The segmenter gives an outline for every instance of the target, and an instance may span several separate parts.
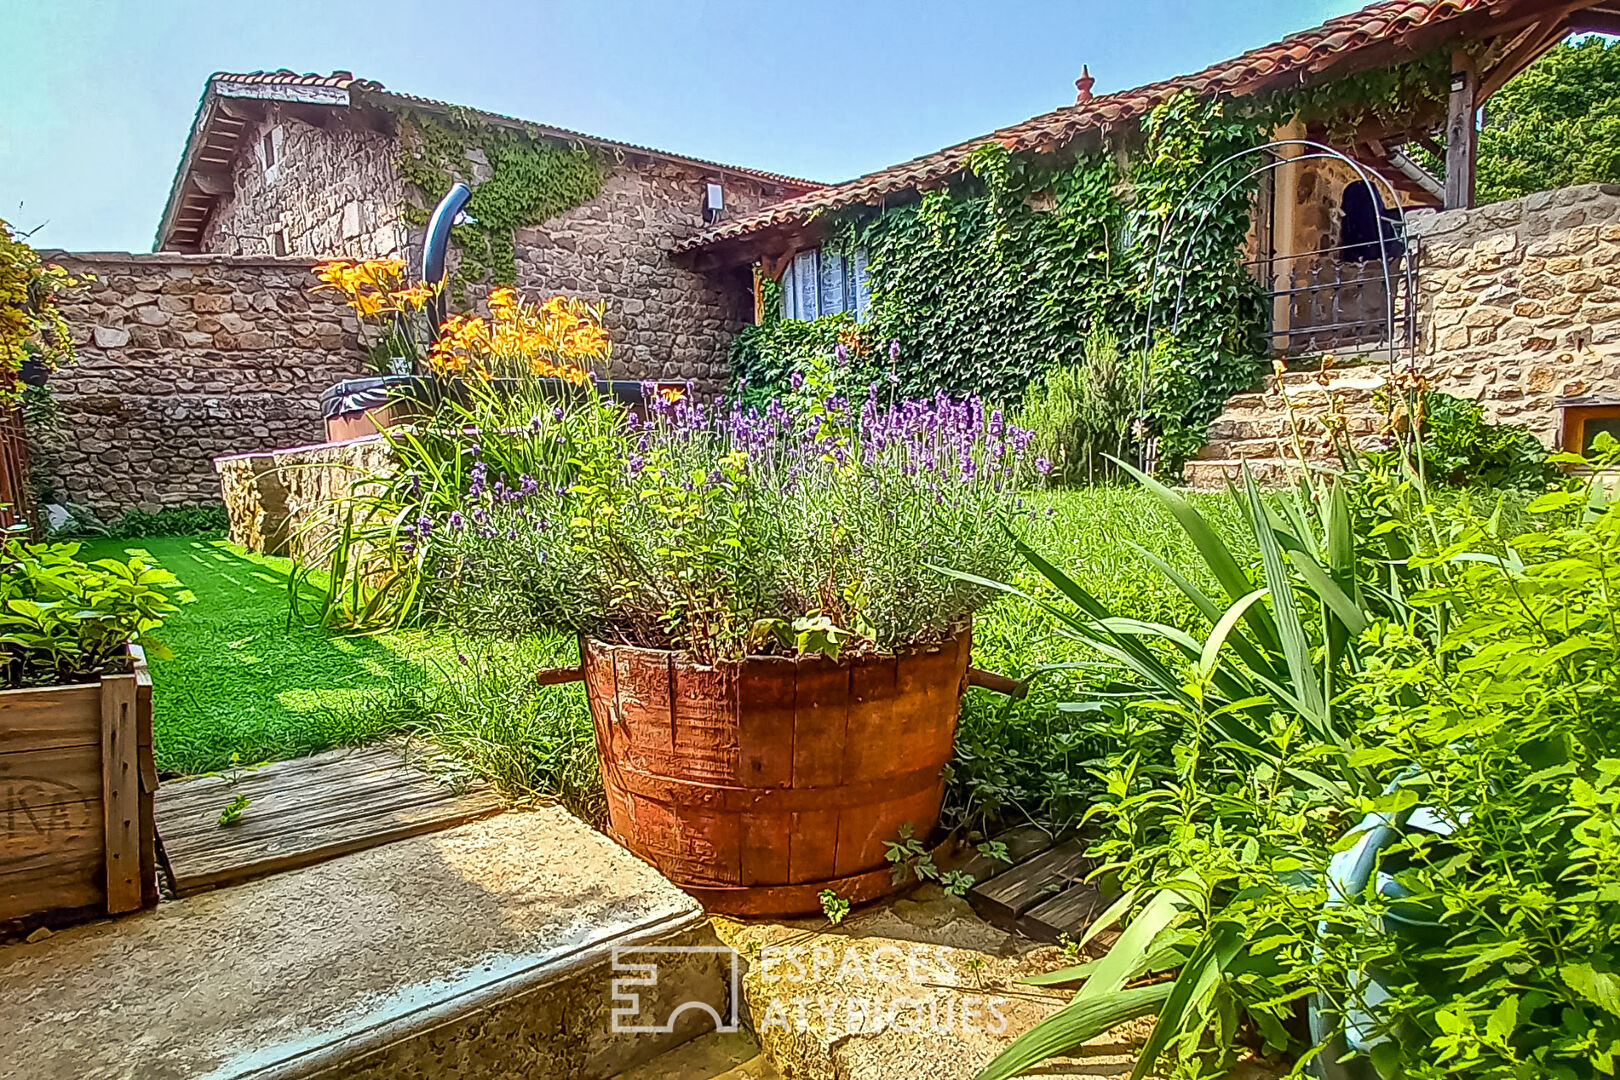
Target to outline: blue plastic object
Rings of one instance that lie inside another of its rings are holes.
[[[442,285],[446,274],[446,258],[451,229],[470,199],[472,190],[465,184],[457,181],[436,207],[429,221],[424,242],[422,266],[422,280],[429,285]],[[448,309],[442,288],[432,302],[433,314],[432,324],[435,337]]]

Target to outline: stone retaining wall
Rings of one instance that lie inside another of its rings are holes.
[[[50,386],[58,413],[55,423],[30,428],[35,478],[51,502],[71,502],[109,520],[133,505],[149,509],[220,502],[220,484],[212,463],[220,455],[319,442],[324,436],[318,396],[331,384],[366,372],[355,319],[340,302],[311,291],[310,259],[113,253],[67,254],[47,254],[75,273],[92,273],[97,279],[64,308],[77,342],[78,362],[52,375]]]
[[[1620,399],[1620,185],[1593,183],[1470,209],[1412,215],[1411,231],[1422,238],[1419,276],[1420,362],[1439,389],[1481,401],[1494,419],[1524,424],[1550,444],[1558,435],[1560,397]]]

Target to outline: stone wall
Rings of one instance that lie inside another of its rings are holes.
[[[1439,389],[1481,401],[1494,419],[1524,424],[1551,445],[1558,435],[1560,397],[1620,399],[1620,185],[1594,184],[1552,191],[1472,209],[1413,214],[1409,228],[1422,242],[1419,266],[1421,361]]]
[[[331,384],[366,372],[355,320],[339,302],[309,291],[314,282],[308,259],[112,253],[49,254],[75,273],[94,273],[96,280],[65,308],[77,344],[78,362],[54,374],[49,385],[59,415],[53,425],[34,425],[30,432],[36,480],[54,502],[68,501],[108,519],[137,504],[147,509],[220,502],[220,484],[211,461],[220,455],[319,442],[324,437],[318,395]]]
[[[701,393],[719,392],[726,382],[729,340],[752,316],[752,277],[745,269],[736,280],[701,274],[674,264],[667,254],[670,245],[702,228],[701,203],[707,176],[694,168],[666,161],[627,160],[611,167],[598,197],[537,227],[518,230],[516,249],[519,288],[539,294],[563,292],[607,304],[606,320],[614,345],[612,372],[616,378],[692,379]],[[767,203],[760,185],[727,176],[724,186],[728,215],[747,214]]]
[[[341,256],[359,258],[402,255],[405,251],[404,186],[395,163],[398,153],[397,137],[335,117],[322,127],[287,114],[274,103],[267,118],[246,130],[232,173],[233,193],[209,219],[202,241],[204,252],[240,255],[299,255],[317,259]],[[264,143],[268,135],[274,147],[275,165],[266,168]],[[275,235],[280,234],[282,249],[277,251]]]

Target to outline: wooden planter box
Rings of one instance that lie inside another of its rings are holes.
[[[57,925],[154,906],[157,902],[153,795],[158,784],[152,756],[152,686],[142,655],[133,647],[128,671],[93,683],[0,691],[0,934],[45,924]]]

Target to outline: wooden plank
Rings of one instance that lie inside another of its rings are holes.
[[[1028,936],[1036,940],[1057,942],[1066,936],[1077,941],[1085,932],[1095,918],[1107,909],[1109,902],[1095,884],[1081,881],[1070,885],[1055,896],[1028,910],[1019,920],[1019,928]]]
[[[266,812],[293,813],[305,808],[369,796],[379,791],[425,784],[437,789],[444,787],[429,775],[396,760],[392,769],[372,771],[353,777],[327,772],[328,783],[283,788],[276,780],[257,780],[249,775],[236,785],[218,788],[212,786],[200,793],[181,792],[171,798],[167,792],[185,785],[172,783],[164,788],[164,796],[158,800],[158,813],[163,823],[166,841],[173,842],[192,832],[212,832],[224,807],[239,795],[247,797],[262,817]]]
[[[979,853],[974,846],[965,844],[959,849],[958,861],[946,869],[957,869],[971,875],[978,885],[1054,846],[1054,837],[1046,830],[1033,824],[1007,830],[993,837],[991,841],[1005,844],[1009,860],[1001,861]]]
[[[423,782],[398,785],[326,800],[277,809],[258,803],[250,804],[235,824],[223,826],[217,823],[225,804],[218,808],[207,826],[175,834],[163,831],[165,846],[171,861],[177,861],[196,852],[251,847],[266,838],[346,820],[352,821],[357,831],[363,831],[369,818],[384,815],[397,808],[451,801],[458,797],[457,792],[421,776]],[[480,797],[494,798],[480,791]]]
[[[95,798],[77,802],[58,803],[41,807],[23,807],[0,814],[0,873],[17,868],[26,860],[51,853],[101,852],[105,850],[104,818],[101,798],[98,793]]]
[[[155,798],[159,785],[154,757],[152,681],[144,653],[137,644],[129,646],[136,685],[136,712],[140,791],[139,801],[140,847],[139,873],[142,889],[142,907],[155,907],[160,899],[157,873],[155,813]]]
[[[1448,105],[1445,190],[1445,209],[1465,208],[1474,206],[1477,139],[1475,120],[1478,76],[1471,58],[1464,50],[1457,50],[1452,57],[1452,72]]]
[[[970,904],[988,921],[1007,929],[1018,929],[1017,921],[1026,911],[1049,899],[1083,877],[1091,865],[1084,853],[1085,847],[1080,840],[1069,840],[1034,857],[973,888],[969,894]]]
[[[358,831],[352,821],[338,821],[267,840],[250,863],[241,859],[239,851],[231,853],[231,857],[197,861],[184,870],[177,866],[176,892],[180,897],[220,886],[312,864],[393,841],[444,829],[499,812],[503,806],[495,796],[480,794],[399,809],[367,820]]]
[[[59,746],[27,751],[0,752],[0,821],[12,813],[80,801],[101,801],[103,785],[101,754],[99,744],[92,746]]]
[[[79,685],[21,689],[0,691],[0,752],[24,751],[70,746],[100,746],[102,742],[101,691],[97,683]]]
[[[228,801],[231,791],[246,783],[275,785],[279,791],[339,783],[345,778],[356,778],[373,772],[397,769],[403,760],[398,748],[385,746],[360,749],[346,748],[301,758],[274,761],[252,770],[241,770],[235,782],[227,775],[202,775],[179,778],[163,785],[159,803],[170,808],[178,808],[193,800],[199,804],[214,801],[222,791]]]
[[[138,909],[142,903],[143,890],[140,875],[140,782],[137,707],[138,690],[135,675],[106,676],[101,680],[103,799],[105,834],[107,910],[111,915]]]
[[[0,868],[0,923],[55,909],[105,906],[104,847],[98,842],[93,848],[53,850]]]

